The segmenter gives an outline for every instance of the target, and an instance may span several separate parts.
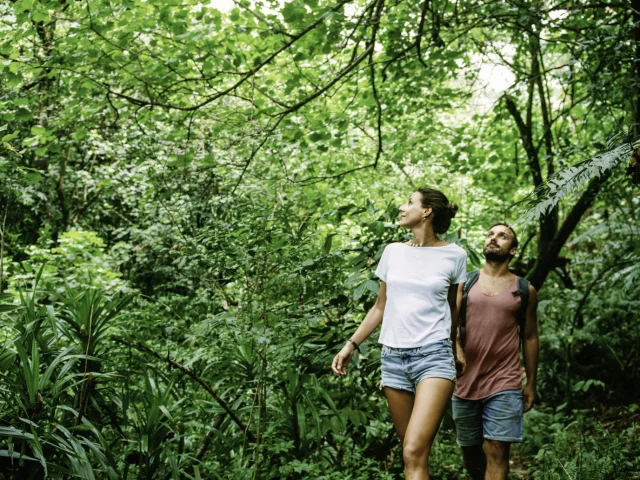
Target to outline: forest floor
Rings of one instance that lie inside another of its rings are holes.
[[[597,419],[597,423],[614,436],[622,431],[640,423],[640,411],[630,414],[627,409],[614,406],[602,405],[594,411],[594,415]],[[527,455],[518,448],[514,448],[510,457],[510,480],[525,480],[531,478],[533,473],[535,472],[536,462],[533,456]],[[625,478],[628,480],[640,480],[640,475],[635,475]],[[590,432],[583,432],[588,435]]]

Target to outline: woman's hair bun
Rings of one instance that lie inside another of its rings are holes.
[[[451,220],[455,215],[459,207],[455,203],[449,202],[448,198],[440,191],[432,188],[421,188],[416,191],[421,193],[422,199],[421,203],[424,208],[432,207],[433,211],[433,226],[435,234],[442,234],[446,233],[450,226]]]
[[[451,218],[454,218],[458,210],[458,206],[456,203],[450,202],[448,204],[448,208],[450,212],[451,216]]]

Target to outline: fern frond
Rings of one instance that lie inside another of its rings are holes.
[[[635,264],[626,267],[620,270],[613,275],[612,274],[611,281],[612,283],[622,289],[622,291],[627,292],[631,290],[635,286],[639,285],[640,279],[640,264]]]
[[[580,162],[554,174],[549,179],[534,190],[521,201],[513,205],[515,207],[524,205],[526,209],[516,223],[527,223],[542,218],[564,198],[582,187],[593,178],[602,176],[603,174],[629,160],[635,150],[640,147],[640,138],[630,141],[622,141],[628,135],[624,132],[615,136],[607,142],[608,151],[598,154],[593,157]]]
[[[598,223],[572,239],[566,246],[574,246],[586,241],[592,241],[598,238],[604,239],[609,236],[615,236],[616,239],[626,238],[632,241],[636,244],[637,240],[632,237],[640,237],[640,227],[630,220],[634,217],[634,212],[628,208],[621,208],[620,211],[614,212],[607,221]]]

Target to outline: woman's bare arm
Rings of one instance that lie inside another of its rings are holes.
[[[369,337],[377,328],[381,324],[383,319],[383,315],[386,303],[386,283],[382,280],[381,282],[376,302],[373,307],[369,310],[362,322],[356,331],[350,338],[354,342],[359,345]],[[351,342],[347,342],[340,352],[334,358],[332,365],[332,369],[336,375],[342,376],[346,375],[346,368],[352,357],[355,350],[355,346]]]

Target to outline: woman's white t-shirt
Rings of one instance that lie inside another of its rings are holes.
[[[376,275],[387,284],[387,297],[379,343],[393,348],[415,348],[449,338],[451,334],[451,313],[447,298],[450,285],[462,283],[466,280],[466,251],[455,244],[450,244],[443,247],[412,247],[403,243],[393,243],[386,246],[376,270]]]

